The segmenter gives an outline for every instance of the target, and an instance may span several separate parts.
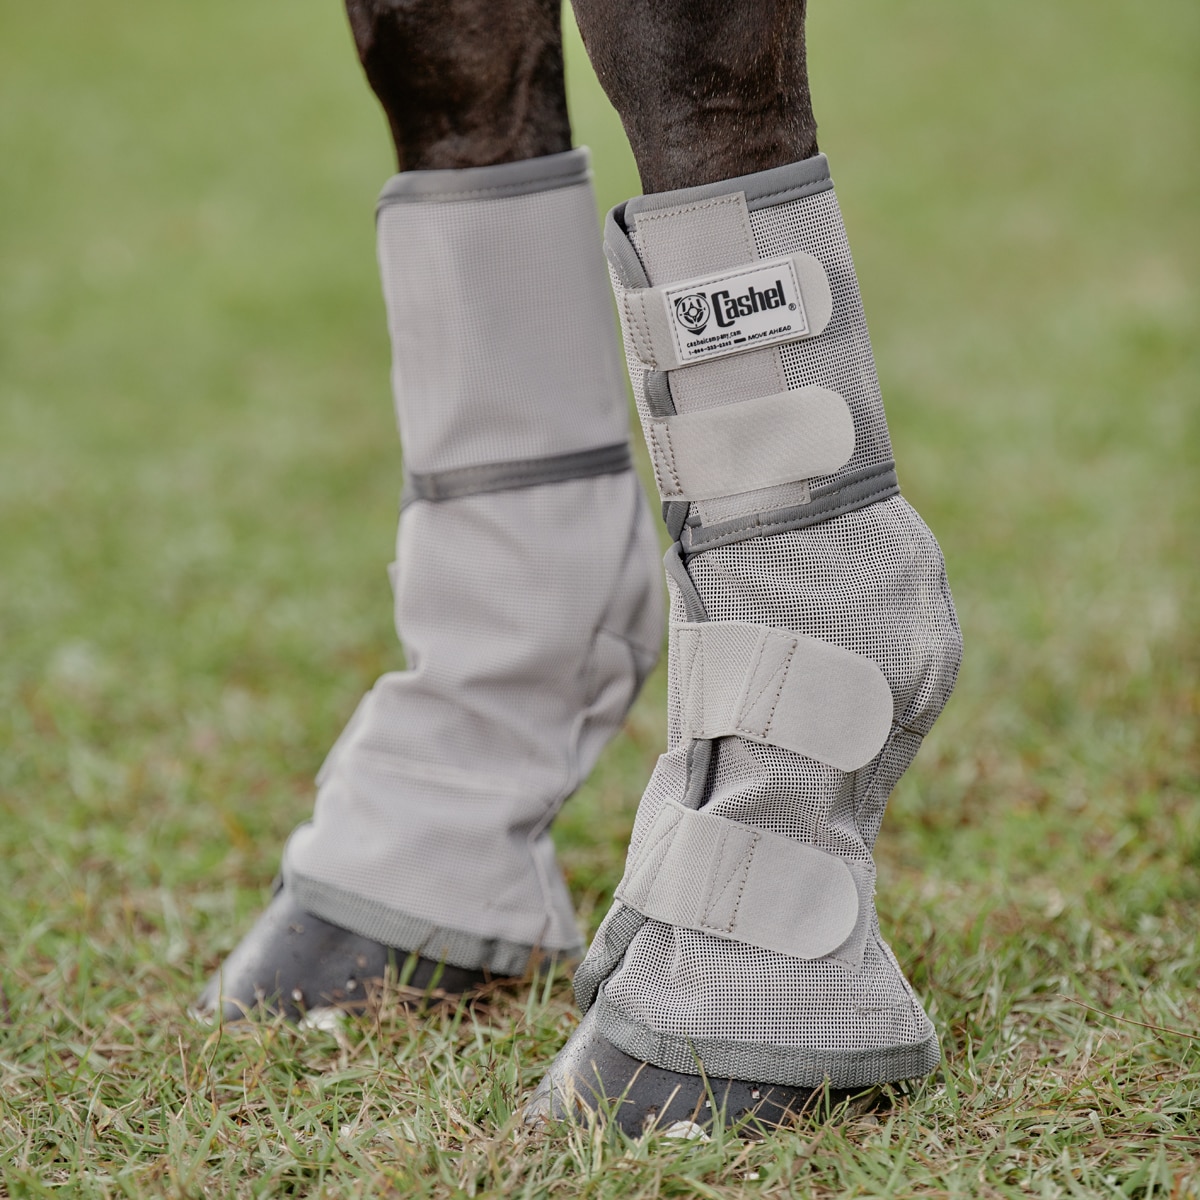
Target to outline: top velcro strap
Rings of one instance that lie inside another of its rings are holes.
[[[886,742],[895,709],[890,687],[880,668],[866,657],[794,631],[734,621],[674,623],[670,629],[677,648],[684,737],[700,738],[738,736],[797,752],[843,771],[855,771],[874,758]]]
[[[818,335],[824,330],[832,313],[832,298],[828,279],[822,264],[810,254],[800,253],[759,261],[734,269],[656,287],[626,291],[623,300],[625,323],[635,353],[645,368],[668,371],[722,357]]]
[[[623,904],[651,919],[803,959],[823,958],[841,946],[854,931],[859,913],[859,892],[852,869],[845,861],[815,847],[708,812],[691,810],[671,800],[663,805],[629,864],[615,895]]]

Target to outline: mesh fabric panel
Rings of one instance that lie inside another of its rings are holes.
[[[854,265],[834,190],[830,190],[786,204],[752,212],[750,218],[759,254],[763,258],[803,250],[818,258],[827,271],[833,299],[833,312],[829,324],[820,336],[783,345],[779,348],[788,387],[794,389],[817,383],[840,392],[854,416],[856,443],[854,455],[838,473],[809,480],[811,488],[837,479],[840,474],[891,459],[892,453]]]

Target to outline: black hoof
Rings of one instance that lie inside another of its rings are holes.
[[[709,1132],[719,1120],[726,1127],[757,1133],[789,1125],[824,1101],[825,1091],[683,1074],[642,1062],[622,1052],[597,1031],[593,1006],[557,1057],[525,1107],[525,1123],[597,1115],[615,1122],[626,1134],[637,1137],[653,1129],[679,1136],[694,1136],[701,1130]],[[829,1097],[835,1104],[850,1094],[835,1092]]]
[[[385,978],[402,979],[415,992],[436,988],[439,994],[458,995],[477,989],[488,980],[484,972],[460,968],[417,957],[413,964],[410,955],[340,928],[301,910],[283,887],[207,985],[192,1010],[201,1020],[233,1022],[255,1015],[280,1016],[297,1023],[314,1010],[363,1011]]]

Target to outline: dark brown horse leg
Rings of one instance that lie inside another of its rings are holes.
[[[369,82],[387,115],[401,171],[487,166],[569,150],[570,132],[564,88],[559,0],[345,0],[358,53]]]
[[[816,132],[807,79],[804,25],[806,0],[760,0],[748,5],[726,0],[573,0],[575,15],[597,75],[624,123],[647,193],[712,182],[797,161],[817,152]]]

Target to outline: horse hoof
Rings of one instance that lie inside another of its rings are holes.
[[[529,1099],[523,1114],[526,1124],[575,1118],[614,1121],[624,1133],[636,1137],[653,1130],[662,1135],[687,1138],[706,1136],[717,1125],[755,1134],[790,1125],[820,1102],[824,1106],[824,1089],[798,1088],[678,1073],[645,1063],[624,1053],[597,1031],[594,1006],[586,1015]],[[836,1102],[841,1093],[834,1093],[831,1098]]]
[[[387,976],[399,977],[410,955],[331,924],[298,908],[285,887],[279,889],[261,916],[208,983],[190,1012],[205,1022],[234,1022],[256,1015],[282,1018],[297,1023],[317,1017],[316,1025],[327,1024],[330,1014],[362,1012]],[[414,991],[436,988],[438,995],[458,996],[477,989],[489,979],[484,972],[459,968],[419,957],[405,984]]]

